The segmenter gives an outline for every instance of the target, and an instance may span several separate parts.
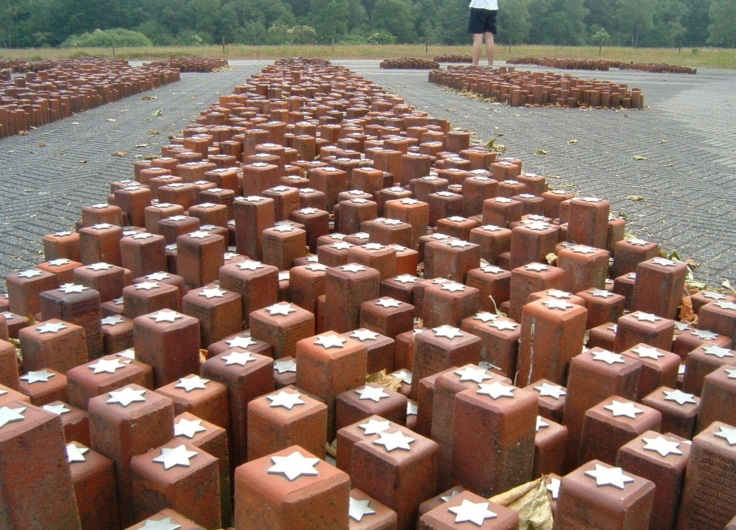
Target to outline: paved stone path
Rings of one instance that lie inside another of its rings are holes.
[[[694,278],[716,287],[727,278],[736,284],[736,157],[731,148],[736,138],[736,95],[736,71],[701,70],[697,75],[649,74],[634,72],[570,72],[574,75],[623,82],[642,88],[649,110],[637,111],[513,108],[474,99],[427,83],[427,71],[380,70],[377,61],[336,61],[403,97],[407,102],[435,116],[449,119],[454,126],[474,131],[483,142],[500,133],[497,143],[506,144],[508,155],[522,159],[526,170],[549,176],[553,187],[567,187],[580,193],[611,199],[614,209],[626,213],[630,233],[661,243],[667,251],[677,250],[682,258],[692,258],[698,265]],[[231,71],[209,74],[183,74],[181,82],[144,94],[158,99],[143,99],[144,93],[31,131],[27,136],[0,140],[0,277],[43,261],[41,236],[73,227],[83,206],[104,201],[111,181],[132,176],[135,158],[160,153],[159,149],[215,100],[270,63],[266,61],[235,61]],[[640,202],[626,199],[632,196],[645,197]],[[114,156],[115,151],[129,153],[124,157]],[[546,155],[534,154],[540,149],[547,151]]]

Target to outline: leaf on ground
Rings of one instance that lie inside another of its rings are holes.
[[[145,95],[140,99],[145,100],[156,100],[158,99],[157,96],[147,95]]]
[[[147,147],[147,144],[143,143],[144,144],[136,144],[135,147],[138,148],[143,148]]]
[[[113,156],[123,157],[127,156],[128,153],[123,151],[118,151],[113,153]]]
[[[634,155],[633,158],[634,160],[638,161],[647,160],[647,158],[643,156],[638,155]]]
[[[47,144],[44,142],[39,142],[38,145],[40,147],[46,147]]]
[[[731,291],[735,294],[736,294],[736,290],[733,288],[728,280],[724,280],[721,285],[726,289],[730,290]]]
[[[87,161],[86,159],[85,159],[83,159],[78,162],[83,164],[88,162]]]
[[[535,152],[536,155],[544,155],[548,154],[548,151],[543,149],[537,149]]]
[[[158,109],[152,113],[153,118],[154,117],[157,117],[162,115],[162,110],[160,109]]]
[[[695,322],[697,319],[697,315],[693,312],[692,298],[688,295],[682,297],[680,310],[679,313],[679,319],[684,322],[691,323]]]
[[[645,197],[638,195],[631,195],[627,197],[627,200],[634,201],[640,201],[645,200]]]
[[[578,142],[578,140],[576,139],[572,139],[567,142],[570,144],[577,144]]]
[[[79,125],[79,122],[73,122],[70,124],[75,125]]]
[[[366,383],[376,383],[386,388],[393,390],[398,391],[402,384],[402,380],[389,374],[387,374],[385,369],[373,374],[369,374],[366,378]]]
[[[545,258],[549,265],[553,265],[555,264],[557,260],[557,256],[553,253],[548,253],[545,257]]]
[[[154,129],[149,131],[150,134],[155,136],[156,135],[160,134],[160,131]]]
[[[539,530],[553,530],[553,515],[544,476],[533,481],[523,484],[490,498],[491,501],[502,505],[517,512],[520,520],[520,528]]]
[[[117,121],[117,120],[113,118],[109,118],[105,121],[111,122],[113,123]]]

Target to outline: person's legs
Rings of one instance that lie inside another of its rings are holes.
[[[486,45],[488,62],[489,66],[493,66],[494,59],[495,43],[494,38],[494,34],[490,32],[487,32],[484,34]],[[480,56],[480,50],[478,54],[478,60]]]
[[[482,50],[483,39],[484,35],[481,33],[479,34],[473,34],[473,41],[472,66],[478,66]]]

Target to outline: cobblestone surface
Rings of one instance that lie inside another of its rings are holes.
[[[642,111],[576,110],[532,108],[512,108],[470,98],[427,83],[427,71],[379,70],[377,61],[336,61],[405,98],[407,102],[435,116],[449,119],[454,126],[474,131],[482,142],[502,133],[497,142],[507,145],[507,155],[523,159],[525,170],[549,176],[552,187],[566,187],[586,195],[595,195],[612,200],[614,209],[626,213],[630,232],[640,237],[648,238],[696,262],[695,278],[717,287],[725,279],[736,280],[736,158],[731,147],[736,139],[736,99],[733,94],[736,71],[700,70],[697,75],[649,74],[633,72],[570,72],[576,76],[608,79],[642,88],[649,109]],[[113,180],[132,177],[135,158],[160,153],[159,148],[217,99],[270,62],[266,61],[236,61],[230,71],[208,74],[183,74],[181,82],[77,115],[30,132],[27,136],[0,140],[0,277],[43,261],[41,238],[48,233],[73,228],[83,206],[103,201]],[[630,201],[631,196],[642,196],[644,200]],[[123,157],[115,156],[116,151],[128,153]],[[536,154],[540,148],[548,154]]]

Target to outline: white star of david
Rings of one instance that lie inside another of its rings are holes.
[[[456,515],[455,520],[455,524],[466,522],[470,522],[481,527],[486,519],[492,519],[498,517],[495,512],[488,510],[489,502],[475,503],[463,498],[461,505],[449,508],[448,510],[452,513]]]
[[[248,362],[255,361],[255,359],[250,352],[240,352],[232,351],[228,355],[221,357],[225,362],[226,366],[232,365],[236,365],[245,366]]]
[[[367,515],[371,515],[376,513],[375,509],[370,508],[370,499],[360,500],[356,499],[350,495],[349,502],[349,517],[357,522],[361,522],[363,517]]]
[[[87,461],[84,455],[90,450],[87,448],[82,446],[78,446],[75,442],[68,443],[66,446],[67,459],[68,463],[81,462]]]
[[[135,291],[136,290],[151,290],[157,288],[159,288],[159,283],[155,282],[147,281],[143,281],[145,282],[141,282],[134,284]]]
[[[351,263],[347,265],[341,266],[341,270],[345,272],[358,273],[366,270],[366,267],[363,266],[356,263]]]
[[[379,333],[363,328],[354,331],[350,336],[351,338],[355,338],[361,341],[372,340],[377,340]]]
[[[572,308],[573,306],[572,304],[568,303],[563,300],[555,299],[551,299],[547,300],[543,300],[541,304],[550,309],[559,310],[565,311]]]
[[[513,392],[515,387],[496,382],[488,384],[479,384],[479,389],[475,392],[480,395],[486,395],[495,400],[504,397],[514,398]]]
[[[175,311],[168,309],[162,309],[157,312],[150,315],[151,320],[152,318],[156,323],[163,322],[174,322],[178,319],[184,316]]]
[[[23,415],[27,407],[12,408],[4,406],[0,408],[0,429],[9,423],[18,421],[22,421],[25,419]]]
[[[396,431],[392,433],[383,432],[379,433],[379,439],[374,440],[373,444],[385,446],[384,447],[388,453],[396,449],[411,450],[410,444],[414,442],[416,439],[404,435],[401,431]]]
[[[88,365],[88,368],[92,369],[94,374],[105,373],[109,373],[114,374],[117,370],[126,366],[126,365],[120,362],[117,358],[113,359],[109,359],[99,358],[95,364]]]
[[[293,407],[297,405],[303,405],[307,403],[301,399],[301,393],[291,393],[284,391],[280,391],[278,394],[266,396],[270,403],[270,408],[282,407],[288,410],[292,410]]]
[[[216,298],[223,298],[227,291],[223,290],[218,287],[214,287],[212,288],[203,288],[198,294],[198,296],[202,296],[207,299]]]
[[[127,387],[119,391],[112,391],[107,394],[111,397],[107,401],[108,404],[112,404],[117,403],[124,407],[126,407],[132,403],[137,402],[145,402],[146,400],[145,396],[146,390],[136,390],[130,387]]]
[[[338,335],[320,335],[316,341],[314,341],[314,345],[319,345],[326,349],[335,348],[343,348],[345,343],[347,339],[339,337]]]
[[[367,435],[379,434],[392,427],[390,421],[381,421],[373,419],[369,419],[367,423],[359,424],[359,427],[364,430],[364,435],[369,436]]]
[[[56,374],[45,369],[38,371],[28,371],[26,375],[21,376],[20,379],[25,381],[29,384],[33,384],[39,382],[48,382],[50,378],[55,376]]]
[[[540,385],[533,388],[539,392],[540,397],[551,397],[557,400],[566,395],[566,390],[562,386],[551,384],[545,382]]]
[[[358,400],[371,400],[375,402],[379,402],[381,398],[386,398],[391,397],[385,392],[383,387],[374,387],[367,385],[360,389],[354,391],[360,396]]]
[[[401,306],[401,302],[392,298],[382,298],[376,301],[376,305],[386,308],[397,308]]]
[[[90,289],[87,287],[82,285],[76,284],[69,283],[62,285],[59,289],[62,293],[67,294],[80,293],[84,291]]]
[[[100,320],[101,325],[105,325],[114,326],[121,323],[124,323],[125,319],[121,316],[117,315],[115,316],[109,316],[104,318]]]
[[[190,460],[199,454],[195,451],[188,450],[184,444],[182,444],[174,448],[162,448],[159,456],[153,458],[153,462],[162,463],[165,470],[167,470],[175,466],[190,467]]]
[[[728,442],[729,445],[736,445],[736,428],[720,426],[718,433],[714,433],[714,436],[724,439]]]
[[[48,265],[53,266],[61,266],[70,264],[70,260],[65,258],[58,258],[60,259],[55,259],[47,262]]]
[[[549,270],[551,268],[547,265],[538,263],[532,263],[524,266],[526,270],[536,272],[541,272]]]
[[[295,451],[287,456],[272,456],[271,459],[274,465],[269,468],[267,472],[271,474],[283,474],[289,481],[293,481],[303,475],[308,476],[318,476],[318,472],[314,467],[321,461],[317,458],[311,458],[303,456],[299,451]]]
[[[174,387],[184,389],[186,393],[199,389],[206,390],[206,384],[211,380],[199,377],[198,375],[190,375],[192,376],[180,378],[178,383]]]
[[[466,365],[461,369],[454,372],[454,374],[459,376],[461,382],[468,381],[472,381],[479,384],[483,383],[483,381],[488,380],[493,378],[493,376],[487,373],[487,371],[478,367],[475,367],[471,365]]]
[[[249,336],[237,336],[233,338],[225,341],[227,345],[231,348],[237,348],[246,349],[250,346],[256,345],[258,342]]]
[[[668,440],[660,435],[655,438],[642,438],[642,440],[645,444],[644,450],[653,451],[657,452],[660,456],[665,457],[671,454],[681,455],[683,454],[679,447],[680,443]]]
[[[455,327],[447,325],[443,325],[432,329],[436,337],[444,337],[452,340],[453,339],[459,337],[464,337],[463,333],[461,333],[459,329]]]
[[[706,355],[711,355],[722,359],[726,357],[733,357],[734,355],[731,350],[713,345],[707,346],[701,347]]]
[[[593,361],[600,361],[605,363],[609,365],[618,364],[625,364],[625,360],[622,355],[618,354],[605,350],[593,350],[590,352],[593,357]]]
[[[238,268],[242,270],[247,270],[254,271],[258,269],[264,268],[264,265],[260,262],[252,260],[247,260],[242,262],[238,263]]]
[[[598,487],[609,485],[621,489],[625,489],[625,483],[634,482],[634,478],[625,475],[620,467],[609,467],[599,464],[595,464],[595,470],[590,470],[585,472],[585,475],[594,478]]]
[[[497,319],[489,324],[489,326],[493,327],[501,331],[509,330],[514,331],[519,324],[514,322],[510,320],[501,319]]]
[[[35,329],[40,333],[38,334],[51,333],[56,333],[64,329],[69,328],[62,322],[48,322],[40,326]]]
[[[282,316],[286,316],[297,311],[290,303],[285,302],[281,302],[270,306],[265,309],[271,316],[275,316],[279,315]]]
[[[605,409],[610,411],[613,417],[627,417],[631,419],[636,419],[636,415],[645,412],[641,409],[637,408],[633,402],[622,402],[617,400],[613,400],[610,404],[603,407]]]
[[[466,287],[464,284],[462,284],[454,282],[447,282],[449,283],[445,283],[441,286],[440,290],[448,291],[453,293],[456,292],[464,291]]]
[[[405,384],[412,384],[412,372],[405,369],[400,370],[392,373],[391,375],[401,380]]]
[[[593,289],[587,292],[592,295],[594,297],[598,297],[605,298],[612,297],[614,294],[607,290],[603,289]]]
[[[656,322],[662,319],[653,314],[637,311],[631,315],[638,320],[641,321]]]

